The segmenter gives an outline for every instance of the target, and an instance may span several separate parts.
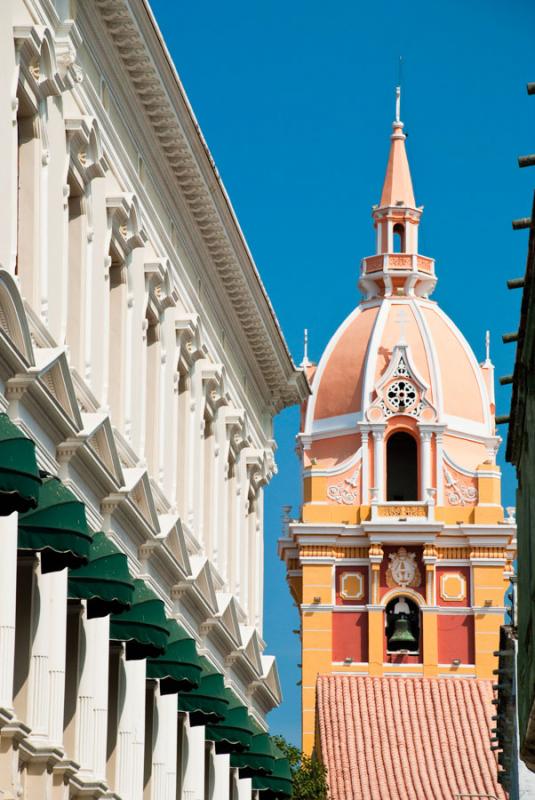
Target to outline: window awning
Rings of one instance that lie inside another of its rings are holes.
[[[221,722],[206,727],[206,739],[214,741],[216,753],[238,753],[250,750],[252,739],[255,733],[253,722],[249,716],[247,708],[241,704],[230,690],[226,689],[226,694],[229,700],[229,705],[224,718]]]
[[[267,776],[263,776],[253,777],[252,784],[252,789],[260,791],[260,800],[284,800],[292,797],[292,774],[288,760],[272,742],[272,747],[276,757],[273,766],[273,771],[271,775]]]
[[[37,506],[41,481],[35,455],[35,445],[33,441],[25,436],[21,430],[10,420],[7,414],[0,412],[0,515],[7,516],[15,511],[24,512]]]
[[[194,641],[174,619],[168,619],[167,624],[169,637],[165,652],[161,655],[147,660],[146,673],[148,678],[160,679],[160,694],[169,694],[180,691],[188,692],[199,687],[203,668],[201,660],[197,653]]]
[[[214,671],[206,659],[200,658],[203,667],[203,671],[198,688],[183,694],[179,692],[178,699],[178,711],[189,712],[189,725],[194,726],[213,724],[223,720],[228,706],[228,700],[225,689],[223,675]]]
[[[92,537],[86,521],[85,506],[76,496],[55,477],[46,475],[39,491],[39,499],[36,507],[20,515],[18,530],[18,550],[37,552],[41,552],[41,569],[42,573],[61,570],[68,566],[73,568],[87,564]]]
[[[230,765],[239,769],[241,778],[270,775],[273,773],[274,763],[278,752],[275,748],[269,734],[262,732],[257,734],[252,737],[250,749],[244,753],[232,753],[230,760]]]
[[[112,614],[110,618],[110,639],[126,642],[126,658],[134,660],[145,658],[152,658],[164,654],[169,636],[164,604],[148,586],[141,579],[134,579],[134,592],[131,609],[118,614]]]
[[[87,599],[87,618],[101,617],[111,613],[120,613],[129,609],[132,605],[134,592],[134,582],[129,572],[126,554],[122,553],[104,532],[97,532],[94,536],[89,550],[88,563],[78,568],[69,570],[68,583],[68,596],[72,598]]]

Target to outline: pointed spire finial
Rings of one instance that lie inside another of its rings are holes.
[[[485,363],[488,364],[490,363],[490,332],[491,331],[487,330],[485,336],[485,346],[486,358]]]
[[[307,367],[311,365],[311,363],[308,358],[308,330],[306,327],[304,330],[303,353],[303,357],[302,361],[300,365],[302,367]]]

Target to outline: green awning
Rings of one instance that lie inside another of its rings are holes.
[[[164,653],[166,648],[169,635],[164,604],[149,587],[142,580],[134,579],[134,592],[131,609],[118,614],[112,614],[110,618],[110,639],[126,642],[126,659],[138,659],[155,657]]]
[[[25,436],[18,426],[11,422],[7,414],[0,412],[0,515],[7,516],[15,511],[24,512],[37,506],[41,481],[35,455],[35,445],[33,441]]]
[[[174,619],[168,619],[167,624],[169,637],[166,649],[164,654],[147,660],[146,673],[148,678],[160,679],[160,694],[169,694],[180,691],[186,692],[198,688],[203,669],[201,660],[197,653],[194,641]]]
[[[66,487],[56,477],[45,475],[40,489],[37,507],[20,515],[18,533],[18,550],[37,552],[41,552],[41,569],[42,573],[61,570],[66,567],[74,568],[86,564],[88,559],[92,536],[87,524],[84,504]]]
[[[292,797],[292,774],[288,760],[272,742],[272,747],[276,757],[273,766],[273,772],[270,776],[253,777],[252,784],[252,789],[260,791],[260,800],[285,800]]]
[[[271,738],[268,733],[258,733],[252,737],[250,749],[244,753],[235,753],[231,754],[230,765],[240,770],[240,777],[245,778],[260,776],[271,775],[273,771],[277,751],[272,743]]]
[[[186,694],[178,693],[178,711],[188,712],[190,726],[195,726],[213,724],[223,720],[228,706],[228,700],[225,689],[223,675],[214,671],[210,664],[205,658],[200,658],[203,669],[198,688],[190,691]]]
[[[72,598],[87,599],[87,618],[101,617],[111,613],[120,613],[129,609],[132,604],[134,592],[134,583],[128,569],[127,556],[119,550],[104,532],[97,532],[93,537],[89,552],[88,563],[78,568],[69,570],[68,583],[68,596]]]
[[[226,694],[229,700],[229,705],[224,718],[221,722],[206,727],[206,739],[215,741],[216,753],[238,753],[250,750],[253,736],[256,733],[246,707],[240,704],[232,692],[226,688]]]

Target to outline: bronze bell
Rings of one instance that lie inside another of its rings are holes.
[[[416,640],[410,629],[408,618],[401,617],[395,620],[394,631],[388,642],[389,649],[401,649],[414,650],[417,646]]]

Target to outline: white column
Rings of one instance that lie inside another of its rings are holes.
[[[50,694],[49,721],[49,737],[52,743],[62,745],[63,739],[64,706],[65,690],[66,634],[67,616],[67,588],[68,570],[65,569],[42,576],[43,580],[48,581],[50,586],[49,593],[50,612],[49,629],[49,658],[48,662]]]
[[[0,65],[1,73],[4,78],[0,83],[0,144],[3,158],[2,182],[4,206],[0,221],[0,263],[13,274],[16,261],[17,243],[17,118],[17,103],[12,94],[14,89],[13,82],[7,77],[16,75],[15,51],[13,45],[13,11],[7,3],[2,10],[4,23],[0,29]]]
[[[94,672],[94,726],[95,731],[94,760],[94,772],[100,778],[106,778],[106,746],[108,715],[109,652],[109,616],[91,620],[91,645],[94,655],[94,661],[97,665]]]
[[[443,436],[442,431],[437,431],[435,434],[436,458],[436,492],[437,490],[436,499],[436,504],[440,506],[444,503],[443,469]]]
[[[190,727],[187,722],[184,727],[183,770],[183,796],[182,800],[204,800],[205,760],[205,726],[200,726]]]
[[[145,659],[124,661],[122,678],[123,686],[118,690],[124,699],[119,720],[117,747],[117,787],[111,787],[118,795],[128,800],[141,800],[143,793],[145,706],[145,687],[146,665]]]
[[[227,753],[219,755],[214,753],[212,756],[213,762],[214,779],[213,792],[208,800],[230,800],[230,783],[229,779],[230,761],[230,757]]]
[[[44,144],[46,127],[44,105],[46,101],[41,101],[39,118],[42,134],[42,144],[41,167],[39,177],[39,196],[41,200],[39,212],[39,239],[41,246],[41,259],[39,279],[39,306],[37,310],[44,322],[48,323],[48,232],[49,226],[48,211],[49,207],[48,198],[48,170],[50,159],[50,153]]]
[[[390,219],[387,223],[387,253],[393,253],[394,248],[393,239],[393,223]]]
[[[427,430],[421,429],[420,433],[421,439],[421,468],[420,479],[421,483],[420,488],[420,499],[425,502],[427,498],[427,489],[431,487],[431,431]]]
[[[161,695],[157,689],[155,696],[155,711],[153,731],[153,740],[154,744],[152,762],[152,800],[174,800],[176,791],[176,765],[177,743],[177,694]]]
[[[191,434],[188,440],[189,446],[189,468],[192,472],[192,478],[189,482],[188,521],[197,540],[201,542],[202,524],[202,513],[204,481],[204,407],[205,403],[203,392],[202,372],[197,361],[191,378],[192,397],[190,423],[190,430]]]
[[[383,502],[385,497],[384,486],[384,425],[372,428],[374,448],[374,487],[377,491],[377,498],[378,502]]]
[[[361,430],[362,444],[362,457],[361,480],[361,501],[362,505],[367,505],[369,498],[369,450],[368,448],[369,434],[367,430]]]
[[[49,668],[50,622],[50,576],[43,576],[38,568],[36,576],[35,585],[32,601],[32,625],[35,631],[31,649],[29,677],[28,708],[28,719],[24,720],[32,730],[31,738],[48,740],[49,710]]]
[[[84,616],[83,621],[82,639],[85,653],[81,661],[81,670],[78,689],[77,728],[76,735],[77,745],[75,759],[80,765],[80,773],[86,776],[92,775],[101,780],[106,778],[106,745],[109,659],[108,654],[109,616],[90,619]]]
[[[239,779],[237,782],[238,791],[237,792],[237,800],[251,800],[252,794],[252,780],[249,778],[245,779]]]
[[[263,602],[264,580],[264,540],[263,531],[264,509],[264,494],[263,489],[259,489],[257,497],[256,532],[257,546],[256,574],[255,589],[256,596],[255,601],[256,614],[255,617],[255,625],[261,635],[263,628]]]
[[[18,513],[14,512],[9,516],[0,517],[0,537],[1,545],[0,572],[0,715],[3,708],[10,713],[13,709],[13,689],[15,642],[15,608],[17,568],[17,551]]]

